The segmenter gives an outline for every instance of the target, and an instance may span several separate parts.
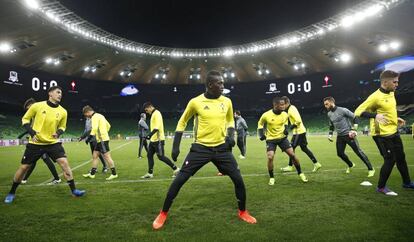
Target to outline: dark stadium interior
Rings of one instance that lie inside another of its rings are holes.
[[[0,0],[0,200],[0,241],[322,241],[414,241],[413,218],[414,176],[414,0],[261,0],[257,1],[215,0],[201,1],[177,0]]]

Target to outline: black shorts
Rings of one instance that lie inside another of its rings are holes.
[[[299,134],[294,134],[291,139],[291,144],[293,148],[296,148],[298,146],[302,146],[302,145],[306,146],[308,144],[306,136],[306,131],[305,133]]]
[[[291,144],[290,143],[286,137],[285,138],[279,139],[270,140],[266,140],[266,145],[267,151],[276,151],[277,146],[279,146],[279,147],[282,151],[286,151],[287,149],[292,148]]]
[[[109,141],[104,141],[102,142],[96,143],[96,146],[94,147],[94,151],[98,151],[103,154],[104,154],[110,151],[109,145]]]
[[[227,144],[222,144],[218,146],[214,147],[209,147],[199,144],[193,143],[187,156],[181,168],[180,172],[185,172],[194,175],[198,170],[211,161],[218,169],[221,173],[226,174],[230,174],[234,172],[240,172],[237,162]]]
[[[65,150],[64,149],[61,143],[57,143],[49,145],[39,145],[28,143],[25,150],[23,157],[21,161],[21,164],[32,164],[36,162],[41,157],[46,154],[54,161],[55,161],[60,158],[66,158]]]

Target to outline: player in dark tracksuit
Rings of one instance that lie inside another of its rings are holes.
[[[241,159],[245,159],[246,151],[246,139],[248,126],[245,120],[241,115],[240,111],[238,110],[236,110],[234,114],[235,121],[237,134],[237,145],[240,150],[241,153],[239,157]]]
[[[330,130],[328,139],[332,142],[332,135],[335,128],[337,132],[337,137],[336,144],[337,154],[348,166],[345,173],[350,173],[350,168],[353,168],[355,165],[350,160],[348,156],[344,152],[347,144],[349,145],[361,160],[364,162],[368,169],[368,177],[374,176],[375,172],[368,158],[362,150],[360,149],[359,144],[356,138],[356,130],[358,126],[357,121],[355,116],[352,112],[345,108],[336,106],[335,101],[333,97],[328,97],[324,98],[324,107],[329,111],[327,115],[328,115],[330,122]],[[352,126],[350,120],[353,120],[354,126]]]
[[[148,145],[146,137],[148,134],[149,127],[145,121],[146,119],[146,115],[145,113],[141,113],[140,117],[141,117],[138,124],[138,129],[139,143],[138,158],[142,158],[141,151],[142,153],[142,151],[143,146],[148,154]]]

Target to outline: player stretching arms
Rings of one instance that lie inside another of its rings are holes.
[[[222,96],[222,92],[224,88],[222,75],[217,71],[210,71],[207,75],[205,84],[206,86],[206,92],[190,100],[178,123],[174,139],[172,154],[173,160],[177,160],[179,153],[179,148],[183,132],[190,118],[194,116],[196,125],[194,127],[195,141],[191,146],[190,151],[187,155],[180,171],[170,186],[161,211],[153,223],[153,229],[160,229],[164,224],[173,201],[181,188],[191,176],[195,174],[198,170],[211,161],[217,167],[219,171],[229,176],[234,184],[236,196],[238,201],[239,217],[243,220],[249,223],[256,223],[256,219],[250,215],[246,209],[246,192],[244,183],[237,163],[231,151],[232,147],[235,145],[234,134],[234,123],[232,103],[229,98]]]
[[[58,86],[52,86],[48,91],[48,100],[46,101],[34,103],[25,114],[22,119],[22,124],[29,134],[31,136],[27,145],[19,168],[16,172],[13,181],[12,187],[9,193],[4,200],[5,203],[12,203],[15,197],[16,190],[22,180],[24,175],[33,163],[37,161],[42,155],[46,154],[60,165],[63,171],[64,176],[71,190],[73,196],[79,197],[84,195],[86,191],[76,189],[74,180],[70,166],[66,156],[65,151],[62,145],[58,140],[59,136],[63,134],[66,128],[67,118],[67,112],[63,107],[59,105],[62,97],[62,89]],[[32,125],[30,124],[33,119]]]
[[[275,154],[275,152],[278,145],[282,151],[286,153],[293,162],[294,165],[301,180],[306,183],[308,180],[303,172],[302,173],[300,164],[298,158],[297,158],[291,145],[287,138],[288,132],[288,114],[284,112],[285,108],[285,101],[279,97],[275,97],[273,100],[273,109],[266,112],[262,115],[258,123],[258,132],[260,140],[266,140],[267,156],[268,161],[267,162],[268,170],[270,178],[268,184],[273,186],[275,182],[274,173],[273,169],[274,169],[273,161]],[[266,126],[265,131],[264,126]]]
[[[355,166],[353,162],[351,162],[348,156],[344,152],[347,144],[349,145],[361,160],[364,162],[368,169],[368,177],[374,177],[375,172],[368,158],[362,150],[360,149],[359,144],[356,138],[356,130],[358,126],[356,117],[352,112],[345,108],[336,106],[335,103],[335,99],[332,97],[327,97],[323,99],[324,107],[328,110],[327,116],[328,115],[330,122],[329,141],[333,142],[332,137],[335,128],[337,132],[336,146],[337,154],[348,166],[345,173],[349,174],[351,169]],[[351,125],[350,119],[352,119],[354,126]]]
[[[365,118],[371,118],[375,119],[375,134],[371,134],[376,137],[376,143],[378,147],[382,152],[384,163],[381,168],[377,189],[377,191],[386,195],[395,196],[398,194],[387,188],[386,183],[390,175],[395,164],[395,162],[403,180],[402,188],[414,189],[414,182],[411,181],[406,160],[402,141],[398,131],[398,125],[406,122],[397,116],[396,101],[394,94],[399,82],[399,74],[393,71],[387,70],[380,73],[380,80],[381,84],[380,88],[369,96],[355,111],[355,115]]]

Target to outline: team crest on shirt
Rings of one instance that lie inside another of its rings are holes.
[[[56,113],[56,118],[58,119],[60,115],[59,113]]]
[[[225,112],[225,107],[224,103],[220,103],[220,107],[222,110],[222,112]]]
[[[204,108],[204,110],[209,110],[210,108],[206,105]]]

